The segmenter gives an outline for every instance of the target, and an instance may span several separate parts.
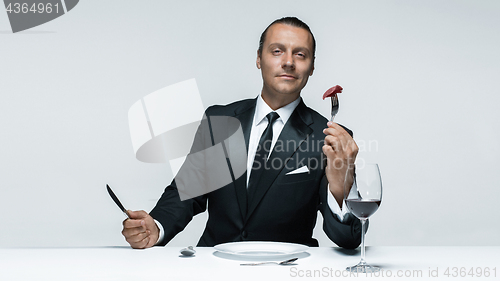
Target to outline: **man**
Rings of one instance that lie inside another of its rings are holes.
[[[209,220],[197,246],[213,246],[220,243],[240,241],[274,241],[298,243],[314,246],[319,245],[312,235],[318,210],[322,212],[324,220],[324,230],[331,240],[341,247],[355,248],[360,244],[361,228],[359,220],[350,214],[343,214],[340,210],[343,204],[343,188],[345,179],[352,185],[353,171],[347,171],[348,164],[353,163],[358,151],[351,132],[338,124],[330,122],[302,102],[300,94],[314,70],[315,40],[308,26],[296,18],[289,17],[276,20],[262,33],[256,63],[262,74],[263,84],[261,95],[255,99],[239,101],[225,106],[212,106],[205,111],[206,116],[225,116],[237,118],[241,122],[248,153],[247,173],[225,186],[212,192],[184,201],[180,200],[175,179],[167,188],[150,215],[144,211],[128,211],[131,218],[124,221],[122,234],[133,248],[146,248],[156,245],[164,245],[186,226],[193,216],[206,210],[208,204]],[[260,146],[265,135],[270,142],[270,147]],[[283,163],[276,168],[266,164],[276,162]],[[253,169],[258,162],[267,169]],[[195,143],[204,137],[197,136]],[[315,149],[318,143],[322,149]]]

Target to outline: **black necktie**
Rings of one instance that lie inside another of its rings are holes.
[[[252,197],[255,192],[256,188],[265,168],[269,169],[271,167],[266,167],[265,163],[266,163],[270,150],[273,134],[272,126],[275,121],[280,117],[276,112],[272,112],[267,115],[266,116],[269,122],[260,139],[256,152],[249,180],[248,187],[249,202],[251,201]]]

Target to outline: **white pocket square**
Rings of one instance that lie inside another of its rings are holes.
[[[286,175],[289,175],[301,173],[309,173],[309,170],[307,166],[303,166],[297,169],[287,173]]]

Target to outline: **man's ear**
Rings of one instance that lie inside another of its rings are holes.
[[[260,59],[261,61],[260,54],[260,50],[257,50],[257,56],[256,65],[258,69],[262,69],[261,68]]]
[[[312,76],[315,68],[314,67],[314,61],[312,64],[311,70],[309,76]]]

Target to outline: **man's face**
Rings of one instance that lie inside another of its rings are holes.
[[[268,30],[263,44],[262,53],[258,53],[257,62],[257,67],[261,69],[263,80],[263,88],[262,92],[263,96],[278,98],[292,101],[299,97],[301,91],[305,86],[314,69],[314,60],[312,50],[313,43],[311,34],[307,30],[300,28],[277,23],[271,26]]]

